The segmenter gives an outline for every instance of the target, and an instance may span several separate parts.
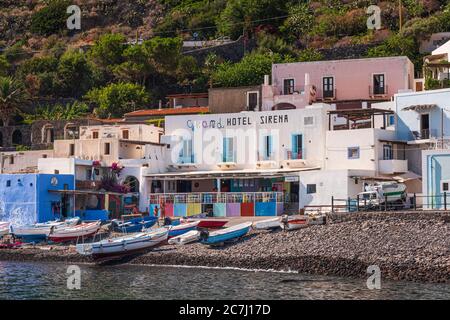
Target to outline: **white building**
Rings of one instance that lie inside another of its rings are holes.
[[[144,175],[148,178],[145,182],[150,212],[164,211],[165,215],[184,216],[210,211],[215,216],[245,216],[272,215],[306,209],[331,207],[331,198],[346,200],[362,191],[367,180],[392,179],[393,176],[407,172],[406,162],[403,158],[397,161],[401,150],[391,149],[387,159],[383,157],[384,144],[393,144],[395,136],[395,131],[375,127],[375,117],[384,119],[385,115],[394,112],[383,110],[361,109],[355,113],[336,111],[332,106],[325,104],[314,104],[302,109],[255,112],[165,117],[165,134],[160,140],[168,145],[165,151],[165,162],[149,168]],[[336,126],[335,116],[348,118],[349,127]]]

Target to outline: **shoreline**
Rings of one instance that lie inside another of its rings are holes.
[[[182,246],[166,245],[154,249],[144,254],[129,259],[126,264],[143,265],[218,268],[233,268],[258,271],[293,272],[309,274],[367,279],[367,266],[376,265],[380,267],[382,279],[404,281],[440,283],[450,283],[450,213],[421,212],[417,213],[382,212],[378,213],[336,214],[328,216],[329,222],[322,226],[313,226],[303,229],[287,232],[252,231],[240,241],[216,249],[197,243]],[[90,258],[77,254],[73,246],[49,245],[14,249],[0,249],[0,261],[9,261],[77,263],[92,263]]]

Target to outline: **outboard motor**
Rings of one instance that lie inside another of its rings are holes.
[[[164,226],[172,225],[172,219],[169,217],[165,217],[164,220]]]
[[[209,236],[209,231],[204,229],[200,231],[200,240],[203,241],[207,240]]]

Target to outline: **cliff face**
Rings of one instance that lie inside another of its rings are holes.
[[[156,0],[145,1],[139,0],[73,0],[69,3],[78,5],[82,12],[82,17],[81,22],[82,30],[71,34],[67,30],[53,36],[63,41],[75,46],[89,43],[96,39],[101,34],[105,32],[119,32],[123,33],[129,37],[135,37],[137,32],[140,37],[148,37],[152,29],[158,22],[161,18],[163,14],[163,6]],[[29,45],[35,49],[41,44],[45,43],[45,37],[39,36],[30,32],[31,23],[33,14],[37,12],[44,7],[47,1],[41,0],[0,0],[0,47],[5,47],[13,44],[20,40],[26,40]]]

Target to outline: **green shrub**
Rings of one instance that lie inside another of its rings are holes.
[[[31,32],[40,35],[46,36],[57,33],[63,31],[66,27],[66,21],[69,16],[66,11],[68,6],[71,4],[68,0],[53,0],[45,7],[33,14],[31,18]]]

